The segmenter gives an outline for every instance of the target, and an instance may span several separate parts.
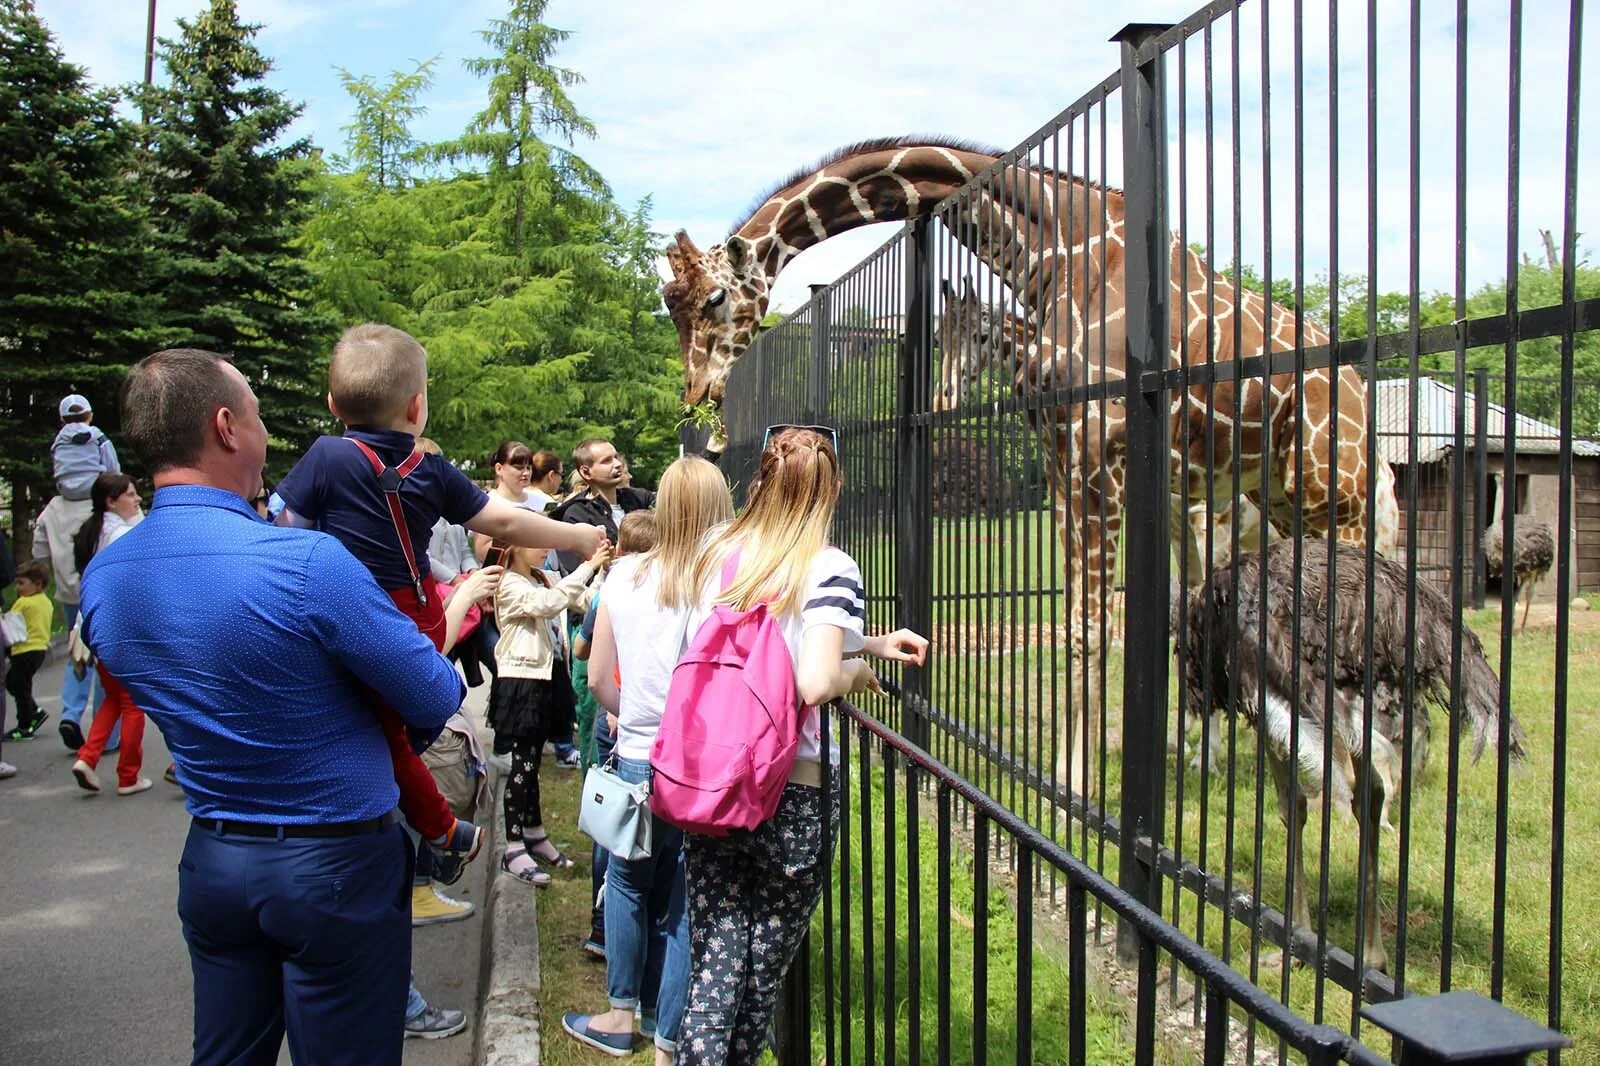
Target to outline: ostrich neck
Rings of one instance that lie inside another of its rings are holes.
[[[793,181],[766,199],[733,233],[749,242],[770,283],[789,262],[804,250],[839,233],[872,223],[901,221],[928,213],[943,199],[995,162],[996,156],[941,146],[923,145],[875,149],[847,155]]]

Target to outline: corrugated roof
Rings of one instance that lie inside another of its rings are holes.
[[[1417,453],[1419,462],[1434,462],[1444,458],[1455,443],[1456,392],[1452,386],[1429,376],[1417,381]],[[1376,385],[1378,450],[1392,465],[1408,462],[1408,438],[1410,422],[1409,378],[1381,380]],[[1557,454],[1560,446],[1559,428],[1519,413],[1514,418],[1515,446],[1519,454]],[[1502,405],[1487,403],[1486,447],[1492,452],[1504,452],[1507,432],[1506,411]],[[1475,396],[1464,392],[1465,424],[1462,428],[1467,448],[1471,448],[1476,430]],[[1600,445],[1584,440],[1573,441],[1574,456],[1600,456]]]

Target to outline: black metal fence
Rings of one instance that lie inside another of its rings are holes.
[[[1600,636],[1574,620],[1600,578],[1600,455],[1574,369],[1600,341],[1600,291],[1579,264],[1581,3],[1510,9],[1493,20],[1408,10],[1408,55],[1378,59],[1380,6],[1216,1],[1175,27],[1130,27],[1121,69],[755,343],[729,379],[725,465],[735,483],[748,478],[766,424],[823,422],[838,427],[846,482],[835,537],[861,564],[876,626],[906,625],[934,636],[931,664],[904,671],[897,700],[844,714],[842,868],[857,870],[830,892],[788,1031],[819,1023],[828,1062],[949,1060],[952,985],[972,1029],[954,1058],[990,1054],[990,993],[1009,982],[1007,1057],[1039,1062],[1036,957],[1054,937],[1035,922],[1065,911],[1067,1018],[1081,1026],[1085,943],[1099,935],[1089,911],[1117,919],[1119,956],[1136,967],[1135,1061],[1152,1062],[1159,959],[1167,969],[1165,998],[1203,1025],[1205,1062],[1270,1051],[1311,1061],[1382,1061],[1362,1045],[1364,1006],[1417,994],[1473,988],[1555,1028],[1600,1029],[1600,1006],[1569,979],[1600,966],[1592,936],[1574,936],[1565,902],[1569,863],[1600,852],[1600,822],[1570,804],[1567,767],[1600,767],[1596,730],[1569,730]],[[1535,28],[1566,65],[1536,71],[1564,112],[1558,138],[1525,139],[1524,42]],[[1523,293],[1523,203],[1550,216],[1554,296],[1534,307]],[[970,858],[970,973],[949,968],[950,869],[956,852]],[[937,894],[933,980],[920,899],[900,919],[873,883]],[[1453,238],[1442,276],[1449,325],[1425,326],[1423,268]],[[1485,55],[1499,56],[1501,125],[1473,119],[1493,79],[1477,69]],[[989,927],[997,904],[1010,908],[1009,973],[997,974]],[[1512,603],[1526,584],[1554,590],[1524,633]],[[1510,548],[1494,582],[1480,550],[1491,527]],[[1509,206],[1493,232],[1474,211],[1485,190]],[[1442,93],[1455,123],[1423,125],[1423,99]],[[1548,527],[1548,558],[1515,564],[1535,528]],[[1380,181],[1379,146],[1401,157],[1399,192]],[[1378,279],[1399,271],[1404,308],[1383,303]],[[1487,273],[1470,248],[1500,246],[1504,273]],[[1245,1048],[1223,1041],[1228,1010],[1239,1012]],[[1503,277],[1500,311],[1469,313]],[[1350,306],[1342,280],[1353,270],[1368,280]],[[1072,1030],[1068,1061],[1084,1061],[1084,1032]],[[1600,1062],[1589,1039],[1565,1061]],[[915,834],[939,839],[931,870]],[[1482,144],[1504,165],[1485,179]]]

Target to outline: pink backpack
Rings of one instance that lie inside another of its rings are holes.
[[[673,670],[663,715],[650,757],[653,773],[649,807],[654,815],[688,832],[720,837],[735,829],[754,829],[775,813],[796,757],[801,709],[792,660],[780,624],[763,601],[746,612],[719,604],[694,635]],[[737,552],[722,570],[722,588],[727,589],[737,572]]]

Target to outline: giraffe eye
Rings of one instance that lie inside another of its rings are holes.
[[[726,297],[725,289],[719,288],[710,293],[705,302],[705,307],[709,309],[716,308],[722,305],[725,301]]]

